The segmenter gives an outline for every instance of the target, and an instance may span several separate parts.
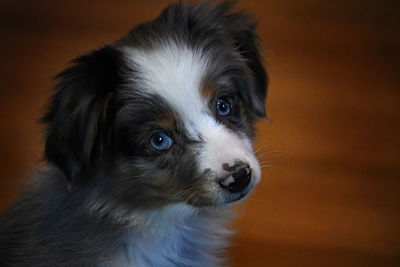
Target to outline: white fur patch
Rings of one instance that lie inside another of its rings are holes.
[[[183,45],[178,45],[172,42],[161,46],[150,51],[131,48],[126,48],[125,52],[131,61],[140,71],[139,77],[143,82],[145,92],[149,94],[156,94],[162,97],[173,107],[186,123],[197,121],[199,117],[205,110],[207,103],[201,98],[200,91],[202,79],[208,64],[206,57],[199,52],[194,51]]]

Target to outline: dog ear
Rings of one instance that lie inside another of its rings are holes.
[[[255,114],[259,117],[267,118],[265,106],[265,102],[267,94],[268,80],[268,76],[263,64],[262,58],[260,54],[259,37],[256,33],[257,24],[251,20],[249,16],[244,12],[239,12],[227,16],[228,21],[227,25],[231,31],[235,45],[243,58],[244,58],[254,80],[254,84],[248,92],[248,96],[250,104],[253,108]],[[228,1],[226,5],[232,5],[234,4]]]
[[[258,37],[254,34],[254,30],[249,30],[237,36],[238,38],[239,50],[244,58],[246,58],[248,66],[254,78],[254,87],[250,91],[250,103],[258,117],[267,118],[265,104],[267,93],[268,81],[268,77],[265,69],[262,62],[258,47]]]
[[[72,66],[62,72],[56,77],[57,83],[55,87],[55,93],[50,100],[48,111],[41,120],[46,126],[45,158],[62,170],[68,180],[73,183],[87,174],[92,166],[102,158],[110,137],[111,128],[110,124],[111,114],[110,103],[113,98],[114,89],[120,81],[120,75],[118,70],[120,58],[119,52],[111,47],[105,47],[72,61]]]

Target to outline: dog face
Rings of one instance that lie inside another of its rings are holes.
[[[261,62],[254,23],[243,13],[235,13],[229,3],[218,5],[207,2],[194,5],[180,4],[171,5],[153,22],[140,25],[119,41],[74,61],[74,65],[59,75],[55,93],[48,112],[42,120],[47,126],[46,147],[45,154],[48,161],[59,168],[74,188],[85,188],[92,196],[99,196],[113,207],[140,208],[156,208],[172,203],[185,203],[198,207],[233,203],[247,196],[261,178],[260,167],[253,152],[254,126],[257,119],[266,116],[264,107],[267,85],[267,76]]]

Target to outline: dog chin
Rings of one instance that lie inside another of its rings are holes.
[[[252,189],[246,192],[243,192],[234,194],[231,196],[226,198],[223,204],[222,205],[232,206],[243,203],[245,201],[249,198],[253,190]]]
[[[250,197],[254,190],[255,186],[250,186],[247,190],[243,192],[226,195],[223,196],[219,202],[214,205],[217,206],[229,208],[235,206],[244,202]]]

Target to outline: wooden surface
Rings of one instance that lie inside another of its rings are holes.
[[[272,122],[260,122],[257,144],[264,165],[262,182],[253,196],[247,203],[237,208],[238,217],[233,226],[238,232],[232,250],[233,266],[400,266],[400,33],[400,1],[357,1],[353,0],[325,1],[310,0],[300,1],[279,0],[271,1],[243,1],[240,6],[247,8],[259,21],[259,32],[265,44],[265,51],[271,82],[267,107]],[[49,95],[53,76],[64,68],[70,59],[121,37],[136,23],[154,18],[169,1],[44,1],[29,1],[3,0],[0,4],[0,128],[0,212],[9,207],[18,195],[20,185],[29,178],[29,173],[41,158],[43,147],[40,130],[36,122]]]

